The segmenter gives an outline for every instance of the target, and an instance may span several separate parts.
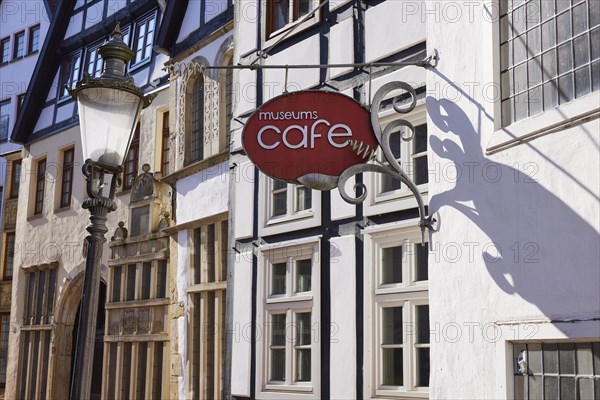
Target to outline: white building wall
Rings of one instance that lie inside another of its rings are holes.
[[[598,203],[600,182],[598,152],[600,123],[596,120],[550,134],[486,156],[489,144],[499,137],[513,136],[523,124],[533,124],[537,129],[544,128],[552,119],[552,111],[497,131],[499,115],[492,97],[483,89],[485,84],[495,83],[493,72],[498,62],[493,31],[497,20],[488,17],[498,10],[487,0],[478,4],[458,3],[458,17],[427,18],[428,48],[440,50],[440,64],[428,75],[429,155],[430,168],[440,172],[430,183],[430,213],[436,217],[439,230],[432,234],[429,260],[432,343],[430,398],[441,399],[513,398],[513,371],[512,340],[596,339],[600,331],[599,316],[600,281],[598,237],[600,218]],[[590,100],[599,103],[598,92],[560,107],[584,109]],[[555,320],[594,320],[586,322],[559,323]],[[457,179],[451,171],[463,172]],[[443,2],[438,2],[440,13],[444,8]]]

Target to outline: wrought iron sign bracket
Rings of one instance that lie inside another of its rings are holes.
[[[363,183],[355,183],[354,188],[355,193],[361,192],[357,197],[350,196],[346,191],[345,186],[348,180],[359,173],[374,172],[386,175],[403,183],[412,193],[416,199],[419,212],[419,227],[421,228],[422,244],[425,244],[425,229],[434,230],[433,224],[436,222],[435,218],[426,215],[424,202],[421,194],[417,186],[410,177],[406,174],[401,165],[394,156],[390,146],[390,138],[392,134],[400,134],[403,141],[410,141],[414,139],[415,129],[411,123],[403,119],[398,119],[391,122],[382,130],[379,120],[379,111],[382,102],[390,92],[401,90],[409,94],[411,98],[409,104],[401,104],[400,96],[395,96],[392,100],[392,107],[398,114],[405,114],[410,112],[415,108],[417,101],[417,96],[413,87],[406,82],[394,81],[384,85],[376,92],[371,105],[371,122],[378,144],[381,148],[385,162],[376,164],[370,163],[354,165],[345,170],[340,176],[337,184],[341,197],[350,204],[361,204],[367,197],[367,186]],[[350,140],[349,143],[357,154],[367,161],[376,161],[376,149],[357,141]],[[437,60],[437,55],[433,55],[431,60]]]

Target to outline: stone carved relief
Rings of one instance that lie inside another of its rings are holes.
[[[11,298],[11,283],[6,283],[8,284],[4,284],[0,285],[0,308],[9,308],[10,310]]]
[[[122,314],[123,318],[122,319],[122,334],[127,335],[133,334],[135,331],[135,310],[125,310]]]
[[[146,198],[154,195],[154,177],[150,170],[150,165],[145,163],[142,167],[143,173],[139,174],[135,179],[132,186],[131,193],[131,197],[130,201],[131,203],[140,201]]]
[[[135,330],[139,333],[149,333],[150,331],[150,309],[148,308],[140,308],[139,310],[138,308],[137,325],[137,330]]]
[[[114,322],[109,325],[109,335],[118,335],[120,332],[120,326],[121,326],[120,322]]]

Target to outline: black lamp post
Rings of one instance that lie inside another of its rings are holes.
[[[151,101],[135,84],[132,78],[125,77],[125,67],[134,54],[122,40],[119,23],[116,27],[109,40],[99,48],[98,52],[104,61],[104,68],[101,76],[92,79],[87,73],[74,89],[68,88],[70,94],[78,103],[83,156],[85,161],[83,168],[89,198],[84,201],[82,207],[89,210],[91,223],[87,228],[89,235],[86,239],[86,265],[83,292],[80,309],[78,334],[76,342],[74,368],[72,373],[71,400],[90,399],[100,277],[99,272],[105,235],[108,230],[106,226],[106,217],[108,213],[116,210],[114,197],[125,155],[130,143],[135,125],[142,109],[148,106]],[[108,181],[109,186],[107,196],[103,192]]]

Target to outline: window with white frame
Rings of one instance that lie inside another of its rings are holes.
[[[407,126],[400,126],[397,131],[390,136],[390,148],[395,158],[400,164],[405,172],[413,181],[417,185],[426,185],[428,182],[428,171],[427,148],[428,144],[427,123],[425,105],[420,105],[412,112],[403,117],[414,126],[414,130],[413,134]],[[407,193],[409,189],[399,181],[382,173],[379,177],[378,186],[376,192],[379,197],[387,197],[391,196],[396,197]],[[383,159],[383,153],[379,149],[378,156],[384,165],[390,164]],[[412,140],[405,140],[402,138],[407,138],[413,135]],[[387,123],[393,122],[394,120],[384,122],[383,127]]]
[[[79,50],[68,55],[64,58],[61,70],[59,90],[59,98],[67,98],[69,95],[66,86],[74,88],[79,79],[80,75],[81,63],[81,55],[82,51]]]
[[[270,179],[270,217],[273,218],[296,215],[312,209],[312,191],[311,189],[301,185],[291,184],[275,179]]]
[[[316,301],[319,289],[318,273],[315,266],[318,255],[317,245],[313,242],[308,244],[288,247],[270,251],[266,255],[263,282],[265,300],[263,313],[264,327],[263,377],[262,382],[264,391],[292,390],[317,393],[315,387],[319,362],[317,341],[318,323],[318,305]]]
[[[504,126],[550,109],[600,89],[600,3],[596,0],[542,0],[514,1],[500,0],[500,58],[502,105],[502,122]]]
[[[514,399],[518,400],[529,399],[545,400],[550,399],[579,399],[600,400],[600,341],[583,341],[575,343],[571,342],[515,343],[513,349]]]
[[[375,316],[369,330],[369,354],[370,374],[367,378],[372,396],[410,397],[412,395],[421,396],[428,391],[430,367],[429,360],[430,340],[428,294],[428,245],[422,245],[418,228],[381,231],[366,235],[369,246],[370,263],[375,267],[366,272],[368,289],[367,293],[372,293],[366,304],[369,313]]]

